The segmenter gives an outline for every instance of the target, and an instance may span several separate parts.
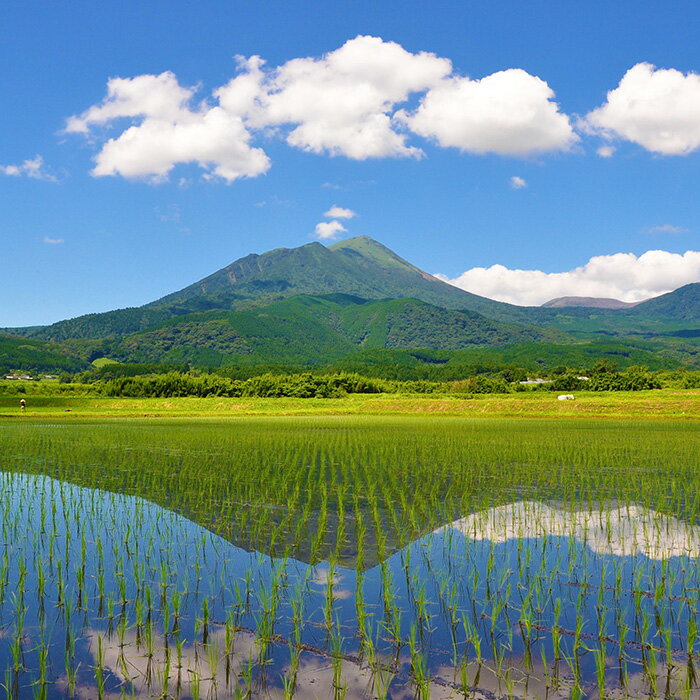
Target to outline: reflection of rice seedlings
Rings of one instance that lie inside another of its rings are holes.
[[[153,422],[148,443],[129,425],[64,426],[71,437],[60,442],[59,430],[4,427],[0,467],[17,469],[8,456],[21,454],[29,471],[49,470],[58,478],[146,496],[235,541],[245,533],[248,550],[284,552],[314,564],[333,556],[332,568],[353,567],[358,571],[355,600],[344,604],[326,578],[325,597],[306,596],[298,584],[310,578],[310,566],[286,573],[289,563],[257,555],[230,561],[232,549],[224,540],[195,528],[184,538],[174,515],[137,499],[82,489],[50,479],[40,482],[0,474],[8,498],[0,506],[3,541],[13,543],[0,554],[0,608],[8,627],[8,667],[13,674],[13,643],[19,646],[15,687],[28,687],[45,673],[48,681],[59,668],[67,686],[94,698],[95,688],[76,688],[84,630],[91,626],[115,652],[107,659],[106,686],[117,673],[127,693],[189,695],[189,667],[198,675],[203,697],[214,692],[214,675],[220,696],[250,691],[222,685],[239,674],[240,626],[270,639],[251,658],[266,664],[253,691],[262,694],[264,676],[277,678],[280,639],[292,641],[289,671],[303,644],[324,644],[315,622],[320,619],[332,630],[325,643],[374,662],[377,690],[391,670],[379,660],[390,642],[395,663],[407,629],[414,624],[417,651],[431,670],[436,659],[451,657],[457,679],[460,663],[484,683],[493,665],[505,694],[522,691],[515,669],[554,687],[559,659],[574,665],[585,688],[600,685],[611,665],[620,666],[620,681],[607,674],[610,683],[639,694],[639,675],[628,672],[640,662],[649,686],[653,675],[660,694],[697,694],[693,655],[697,649],[697,515],[697,434],[683,426],[534,423],[443,421],[438,430],[418,421],[399,425],[387,419],[381,430],[357,418],[338,423],[327,420],[288,423],[267,420],[264,434],[258,422],[182,427]],[[457,516],[471,517],[469,533],[450,528],[441,536],[427,537],[401,557],[387,559],[398,548]],[[153,689],[128,677],[145,676],[151,659]],[[27,643],[26,630],[47,634],[46,643]],[[556,657],[552,678],[536,658]],[[572,681],[566,669],[559,693]],[[310,433],[311,424],[333,428]],[[630,548],[625,560],[614,553]],[[378,556],[385,565],[373,571]]]
[[[97,650],[96,663],[94,667],[94,672],[97,688],[98,698],[102,699],[104,696],[104,686],[105,682],[104,675],[104,654],[102,638],[99,634],[97,637]]]

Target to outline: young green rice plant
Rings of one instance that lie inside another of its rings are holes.
[[[200,700],[201,696],[201,675],[195,670],[190,670],[189,683],[192,700]]]
[[[226,543],[200,531],[181,549],[171,515],[139,505],[127,519],[119,513],[126,501],[116,492],[139,494],[234,540],[253,533],[246,546],[257,551],[293,551],[298,558],[308,559],[306,529],[318,543],[315,554],[327,557],[328,547],[338,550],[358,538],[355,568],[367,571],[411,540],[458,517],[523,500],[566,503],[570,519],[579,511],[590,514],[582,536],[588,542],[599,528],[603,545],[614,545],[611,500],[633,513],[638,504],[696,523],[699,502],[691,486],[697,483],[698,437],[688,426],[666,423],[567,422],[441,419],[440,427],[422,420],[367,419],[350,417],[340,426],[329,419],[241,420],[240,425],[188,424],[187,429],[157,420],[150,424],[148,443],[141,428],[127,423],[18,430],[10,425],[4,431],[0,467],[17,470],[9,455],[26,455],[27,470],[58,476],[38,502],[33,529],[25,527],[30,509],[2,508],[3,541],[26,542],[27,561],[44,560],[45,597],[62,606],[81,590],[81,626],[101,629],[102,597],[107,601],[107,615],[118,601],[128,625],[140,621],[143,636],[149,618],[166,633],[179,624],[191,639],[193,618],[201,618],[202,596],[209,597],[210,619],[228,619],[228,610],[236,610],[236,624],[252,626],[251,612],[258,609],[258,590],[277,574],[259,559],[252,561],[245,599],[226,587],[243,576],[246,567],[225,569]],[[550,632],[555,599],[561,599],[561,619],[571,620],[577,601],[562,588],[567,580],[587,586],[597,585],[598,638],[605,636],[605,608],[611,596],[624,624],[638,605],[634,639],[660,647],[668,665],[668,631],[685,642],[689,624],[669,595],[694,599],[698,585],[694,565],[682,571],[672,556],[656,564],[635,563],[632,575],[619,566],[595,581],[599,555],[584,551],[569,530],[530,542],[519,523],[508,533],[514,563],[508,565],[502,555],[510,545],[494,549],[486,572],[491,545],[486,536],[490,515],[476,521],[473,541],[485,543],[480,565],[453,572],[455,529],[444,537],[444,569],[428,556],[400,570],[389,564],[388,575],[380,574],[379,617],[391,626],[408,598],[425,641],[443,638],[446,650],[424,645],[424,655],[457,654],[460,642],[453,630],[465,609],[478,627],[476,642],[485,646],[492,630],[498,657],[512,653],[511,622],[521,622],[522,647],[564,634],[559,617]],[[360,648],[373,611],[365,599],[369,586],[354,600]],[[649,525],[641,524],[629,539],[642,545],[645,538],[667,534],[666,521],[657,514]],[[0,598],[15,589],[19,558],[14,555],[4,570],[0,558]],[[66,480],[112,491],[105,499],[96,490],[78,500]],[[184,599],[176,621],[172,601],[163,602],[177,581]],[[542,531],[549,525],[537,507],[525,506],[526,513]],[[85,559],[83,542],[98,543],[103,539],[104,563],[90,543]],[[321,528],[317,512],[326,491],[325,526]],[[299,621],[287,634],[300,639],[306,623]],[[35,492],[30,481],[16,487],[19,495]],[[465,632],[464,648],[482,656]],[[32,651],[23,662],[37,669],[37,655]],[[578,612],[590,624],[587,600]],[[513,600],[519,600],[519,618],[512,620]],[[610,594],[602,592],[608,577],[615,580]],[[31,617],[42,627],[31,595]],[[610,635],[624,638],[618,621]],[[161,599],[149,604],[147,588]],[[353,503],[354,519],[348,516],[345,503]],[[524,614],[522,601],[530,591],[530,603]],[[24,588],[40,588],[35,576]],[[15,616],[6,603],[3,617]],[[645,626],[643,610],[652,610]]]
[[[418,696],[425,699],[429,698],[429,679],[427,669],[427,660],[418,645],[416,637],[416,624],[412,624],[408,642],[410,653],[410,660],[411,674],[415,684]]]
[[[341,688],[341,684],[343,660],[343,638],[339,623],[337,620],[335,625],[332,629],[330,635],[330,647],[333,670],[333,688],[337,693]]]
[[[105,686],[104,669],[104,653],[102,637],[98,634],[97,639],[97,648],[96,663],[94,667],[94,674],[97,687],[97,693],[100,700],[104,697]]]
[[[280,677],[282,684],[283,696],[284,700],[290,700],[293,698],[296,688],[296,682],[293,677],[282,674],[281,673]]]

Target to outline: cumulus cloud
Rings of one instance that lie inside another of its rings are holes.
[[[315,235],[318,240],[326,240],[335,238],[340,233],[348,231],[341,222],[337,220],[332,220],[327,222],[319,222],[315,228]]]
[[[608,93],[606,102],[586,116],[582,126],[590,131],[599,133],[608,138],[619,138],[637,143],[649,151],[665,155],[686,155],[700,147],[700,75],[691,72],[686,74],[674,69],[659,69],[648,63],[639,63],[627,71],[617,87]]]
[[[249,68],[250,81],[262,88],[250,102],[249,121],[253,126],[294,125],[285,137],[289,144],[307,151],[344,156],[359,160],[375,157],[400,156],[421,156],[421,149],[406,144],[406,136],[393,128],[392,113],[396,104],[404,101],[413,93],[422,92],[450,73],[452,68],[450,60],[425,52],[411,53],[395,42],[387,42],[378,37],[359,36],[320,58],[299,58],[291,60],[263,76],[258,63]],[[218,95],[222,106],[237,108],[241,103],[239,86],[233,84],[220,89]]]
[[[578,140],[567,115],[560,112],[557,103],[553,101],[554,93],[546,82],[520,69],[510,69],[495,73],[478,80],[458,76],[445,78],[429,90],[414,113],[401,112],[397,115],[413,132],[436,141],[443,147],[455,147],[463,151],[481,154],[489,152],[502,155],[526,156],[547,151],[568,150]]]
[[[25,176],[34,179],[56,182],[57,178],[45,169],[42,156],[37,155],[32,159],[28,159],[17,165],[0,165],[0,173],[8,176],[17,177]]]
[[[528,183],[521,177],[517,176],[510,177],[510,185],[512,189],[522,189],[527,187]]]
[[[616,150],[614,146],[608,145],[604,145],[599,147],[596,151],[597,155],[603,158],[609,158],[613,156]]]
[[[94,176],[119,175],[130,178],[164,179],[176,164],[194,162],[204,169],[207,177],[219,177],[229,182],[244,177],[253,177],[268,171],[270,160],[261,148],[250,147],[251,135],[239,114],[205,103],[191,107],[194,89],[181,87],[173,73],[167,72],[158,75],[143,75],[128,79],[114,78],[108,82],[107,95],[103,102],[68,120],[65,130],[70,133],[87,133],[97,125],[106,125],[116,120],[129,119],[132,123],[117,137],[108,140],[97,155]]]
[[[584,265],[568,272],[548,273],[537,270],[510,269],[502,265],[472,268],[455,279],[449,279],[443,275],[438,275],[441,279],[470,292],[501,301],[521,305],[539,305],[551,299],[566,296],[579,296],[613,298],[629,302],[638,301],[671,291],[686,284],[700,281],[700,251],[690,251],[680,254],[659,250],[651,250],[639,256],[629,253],[621,253],[593,257]]]
[[[54,245],[56,245],[64,243],[64,239],[62,238],[52,238],[48,236],[44,236],[43,238],[43,242],[47,244]]]
[[[327,218],[342,219],[349,219],[354,218],[357,214],[353,210],[346,208],[339,207],[335,205],[322,215]]]
[[[153,180],[164,180],[178,163],[197,163],[207,176],[231,181],[264,173],[271,167],[267,154],[253,143],[254,138],[283,138],[290,146],[311,152],[360,160],[389,157],[422,157],[422,149],[409,141],[415,134],[466,152],[522,156],[548,151],[567,150],[578,139],[567,116],[560,112],[552,90],[545,81],[520,69],[505,70],[476,80],[454,74],[451,61],[426,51],[410,52],[397,43],[370,36],[358,36],[321,57],[295,58],[272,68],[259,56],[237,57],[238,74],[203,99],[197,97],[198,89],[181,85],[173,72],[109,79],[105,99],[66,121],[65,132],[84,135],[101,144],[92,173],[96,176],[115,175]],[[411,99],[421,99],[417,108],[412,110]]]

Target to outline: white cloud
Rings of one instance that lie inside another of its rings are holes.
[[[339,207],[335,205],[322,215],[327,218],[342,219],[349,219],[353,218],[358,215],[353,210],[346,208]]]
[[[44,236],[43,238],[43,242],[47,244],[54,245],[65,243],[63,238],[52,238],[48,236]]]
[[[674,69],[659,69],[648,63],[639,63],[627,71],[617,87],[608,93],[606,102],[586,116],[581,125],[590,131],[598,132],[607,137],[624,139],[638,144],[650,151],[665,155],[686,155],[700,147],[700,75],[691,72],[686,74]]]
[[[360,160],[387,157],[422,157],[423,151],[411,142],[406,126],[416,134],[468,152],[523,156],[551,150],[566,150],[578,140],[566,115],[560,112],[548,83],[517,68],[473,80],[453,74],[451,60],[428,52],[410,52],[397,43],[370,36],[358,36],[321,57],[294,58],[276,67],[268,67],[260,56],[237,57],[238,74],[201,101],[196,100],[197,89],[181,85],[173,72],[109,79],[105,99],[67,120],[65,132],[85,135],[100,144],[92,174],[96,176],[116,175],[158,181],[166,179],[176,164],[195,163],[205,171],[205,178],[220,178],[228,181],[260,175],[270,168],[270,160],[262,149],[253,145],[253,138],[284,138],[289,145],[310,152]],[[407,102],[415,95],[424,98],[411,114]]]
[[[0,173],[8,176],[17,177],[25,176],[34,179],[56,182],[57,178],[45,169],[42,156],[37,155],[32,159],[28,159],[17,165],[0,165]]]
[[[492,74],[478,80],[457,76],[443,79],[429,90],[414,113],[399,112],[396,116],[415,133],[436,140],[442,147],[455,147],[463,151],[481,154],[489,152],[503,155],[524,156],[547,151],[568,150],[578,139],[567,116],[559,111],[558,105],[553,101],[554,93],[545,81],[520,69],[510,69]]]
[[[255,127],[294,125],[285,137],[289,144],[310,152],[344,156],[359,160],[375,157],[400,156],[421,156],[420,149],[406,144],[406,135],[394,130],[391,116],[396,104],[404,101],[413,93],[424,91],[451,72],[451,61],[426,52],[412,54],[396,43],[383,41],[380,37],[359,36],[320,58],[299,58],[291,60],[272,71],[263,73],[261,61],[244,64],[248,71],[217,91],[222,107],[239,112],[245,108],[249,124]]]
[[[68,118],[65,130],[68,133],[87,133],[94,124],[104,124],[116,119],[129,117],[134,118],[146,116],[166,122],[177,122],[182,116],[183,111],[187,111],[187,104],[194,94],[194,89],[181,87],[176,77],[172,72],[167,71],[159,75],[144,74],[133,78],[111,78],[107,84],[107,95],[101,104],[93,106],[78,116]]]
[[[597,155],[603,158],[609,158],[613,156],[616,150],[615,146],[608,145],[604,145],[599,147],[596,151]]]
[[[661,233],[680,234],[689,232],[689,229],[685,227],[668,224],[662,224],[664,225],[653,226],[648,228],[647,232],[652,234]]]
[[[336,220],[332,220],[327,222],[319,222],[315,228],[315,235],[320,240],[327,240],[335,237],[340,233],[348,231],[341,222]]]
[[[133,123],[117,137],[107,141],[97,155],[94,176],[119,175],[129,178],[165,179],[176,164],[195,162],[206,171],[206,177],[219,177],[229,182],[242,177],[253,177],[268,171],[270,160],[261,148],[252,148],[249,143],[251,136],[239,114],[203,103],[193,108],[189,105],[195,90],[181,87],[173,73],[167,72],[158,75],[143,75],[128,79],[116,78],[109,81],[107,96],[101,104],[91,107],[79,116],[73,116],[67,121],[66,132],[87,133],[96,125],[106,125],[118,119],[129,118]]]
[[[527,187],[528,183],[521,177],[517,176],[510,177],[510,184],[511,188],[516,189],[522,189]]]
[[[678,254],[660,250],[651,250],[639,256],[629,253],[621,253],[593,257],[584,265],[568,272],[548,273],[537,270],[509,269],[502,265],[472,268],[455,279],[449,279],[443,275],[438,275],[441,279],[470,292],[501,301],[522,305],[539,305],[551,299],[566,296],[579,296],[613,298],[629,302],[638,301],[671,291],[686,284],[700,281],[700,252],[694,251]]]

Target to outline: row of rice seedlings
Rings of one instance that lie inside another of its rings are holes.
[[[510,495],[518,482],[501,489],[492,489],[493,466],[477,474],[478,458],[445,470],[448,459],[466,457],[456,442],[443,442],[431,457],[423,447],[410,456],[394,443],[370,445],[353,442],[343,432],[337,441],[326,440],[319,446],[300,443],[296,436],[283,435],[282,448],[269,454],[248,453],[255,460],[248,472],[271,479],[277,491],[257,488],[234,468],[229,469],[245,499],[238,509],[228,505],[236,527],[243,521],[257,543],[266,537],[275,550],[284,542],[284,552],[299,552],[310,541],[309,560],[325,557],[335,544],[337,559],[342,560],[344,543],[353,541],[352,535],[338,537],[336,531],[357,532],[358,559],[365,565],[367,545],[373,548],[375,556],[385,562],[392,550],[429,528],[453,517],[455,513],[484,510]],[[85,534],[83,524],[95,522],[95,503],[87,507],[88,517],[80,518],[60,492],[53,501],[62,500],[63,534],[49,534],[49,558],[55,558],[56,599],[64,604],[68,596],[75,594],[78,608],[86,617],[105,604],[105,572],[111,565],[119,595],[114,595],[123,619],[133,620],[139,639],[153,658],[154,620],[171,606],[163,603],[172,593],[166,579],[177,579],[177,568],[163,563],[186,557],[192,571],[182,595],[189,606],[196,598],[204,616],[205,605],[200,586],[204,575],[209,595],[220,595],[219,608],[231,604],[230,597],[222,594],[227,582],[223,568],[211,578],[205,552],[155,551],[165,537],[159,516],[155,516],[150,536],[135,538],[139,514],[123,522],[115,515],[111,521],[123,541],[114,545],[110,555],[98,555],[94,580],[86,576],[87,541],[99,551],[98,542]],[[418,637],[432,635],[435,612],[428,612],[434,592],[441,601],[449,590],[454,598],[443,607],[451,610],[448,628],[454,628],[454,620],[460,611],[457,589],[447,585],[428,594],[418,578],[408,598],[413,601],[413,611],[400,609],[392,577],[384,567],[382,584],[382,627],[397,657],[408,637],[407,628],[413,621]],[[494,667],[503,668],[505,654],[512,650],[513,596],[491,550],[474,589],[487,603],[481,610],[480,639],[488,648]],[[569,503],[604,518],[609,511],[599,493],[592,490],[591,479],[581,479],[583,469],[572,470],[576,479],[562,470],[555,484],[551,472],[522,461],[512,470],[533,495],[547,494]],[[213,486],[219,482],[204,469],[205,487],[195,494],[190,487],[192,476],[181,470],[172,472],[182,453],[164,452],[160,461],[177,478],[168,487],[168,497],[177,509],[193,513],[217,532],[225,529],[211,506],[223,497]],[[636,582],[640,606],[632,625],[641,645],[652,645],[657,637],[668,639],[668,616],[664,611],[669,578],[653,586],[642,573]],[[576,573],[579,590],[587,590],[591,579],[587,562],[580,563],[563,552],[559,536],[554,571],[560,576]],[[274,634],[276,616],[265,607],[267,598],[251,603],[251,581],[244,572],[236,577],[246,583],[244,615],[250,616],[255,608],[262,609],[263,641]],[[541,610],[551,606],[553,580],[520,564]],[[661,506],[694,520],[698,502],[687,499],[680,490],[671,485]],[[156,483],[148,473],[142,479],[129,467],[120,476],[127,492],[138,487],[149,493]],[[621,474],[600,469],[602,494],[607,497],[620,486]],[[584,628],[574,620],[574,653],[564,650],[576,670]],[[325,628],[334,631],[333,602],[324,609]],[[469,497],[457,488],[458,502],[444,495],[461,485],[470,484]],[[414,474],[425,475],[431,466],[437,474],[424,485],[416,481]],[[536,624],[550,627],[553,636],[561,632],[544,614]],[[617,500],[630,506],[636,501],[622,488]],[[683,575],[681,589],[692,592],[692,576]],[[648,610],[648,594],[653,590],[657,610]],[[202,643],[207,644],[209,623],[201,625]],[[63,562],[55,555],[62,542],[65,549]],[[45,529],[49,510],[46,505],[41,511]],[[577,619],[583,619],[583,601],[576,610]],[[461,512],[457,503],[468,503],[469,510]],[[453,655],[461,640],[452,638]],[[70,466],[60,460],[56,460],[67,473]],[[489,522],[474,526],[487,531]],[[158,594],[150,592],[157,578]],[[502,673],[505,683],[509,679],[507,667]],[[159,598],[158,610],[154,610],[154,598]],[[434,450],[436,440],[426,440]],[[651,528],[664,526],[660,519]],[[80,534],[71,539],[73,528]],[[285,462],[275,461],[281,453]],[[214,455],[221,464],[221,453]]]

